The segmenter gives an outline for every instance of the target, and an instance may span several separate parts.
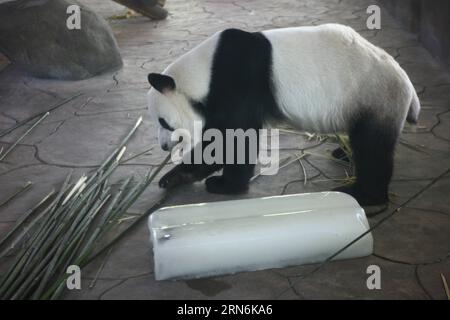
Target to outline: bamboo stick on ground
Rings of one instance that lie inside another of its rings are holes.
[[[62,211],[55,208],[58,205],[61,198],[65,193],[69,186],[69,182],[72,172],[67,177],[59,193],[54,201],[44,210],[45,218],[33,235],[30,241],[30,245],[24,249],[22,254],[18,258],[16,262],[9,272],[0,286],[0,297],[8,298],[7,293],[9,288],[14,285],[14,283],[24,278],[25,271],[34,265],[33,262],[34,257],[41,249],[46,239],[47,235],[51,233],[55,225],[54,218]]]
[[[14,279],[14,278],[21,269],[26,257],[29,253],[26,248],[21,254],[19,254],[15,262],[6,275],[4,276],[0,282],[0,298],[6,289],[9,285]],[[40,233],[42,229],[44,224],[50,219],[51,212],[56,204],[57,204],[64,193],[68,185],[71,176],[73,171],[71,171],[65,180],[62,187],[55,200],[41,213],[39,217],[46,217],[42,223],[40,228],[35,232],[30,241],[30,243],[36,240]],[[32,222],[34,224],[36,220]]]
[[[47,110],[36,114],[15,124],[15,125],[7,129],[6,129],[0,133],[0,138],[1,138],[10,133],[16,129],[37,118],[43,116],[46,112],[51,112],[64,105],[74,99],[78,97],[83,93],[79,92],[74,95],[62,101],[51,107]]]
[[[447,281],[444,275],[441,272],[441,278],[443,283],[445,294],[446,292],[447,300],[450,300],[450,292]]]
[[[12,144],[0,157],[0,161],[3,161],[6,157],[27,135],[49,115],[49,112],[47,112],[36,121],[29,129]]]
[[[151,208],[132,223],[127,229],[122,232],[115,238],[96,253],[95,256],[89,257],[85,263],[86,265],[92,261],[96,256],[109,247],[121,238],[126,232],[129,229],[140,221],[146,216],[150,214],[159,206],[164,199],[164,196],[157,201],[153,204]],[[170,159],[170,153],[157,168],[153,171],[149,177],[146,182],[146,186],[147,186],[153,181],[156,176]],[[145,189],[143,189],[139,195],[143,194],[142,193]],[[129,208],[123,208],[126,210]]]
[[[97,170],[96,173],[98,173],[102,171],[108,164],[110,164],[114,157],[117,157],[117,155],[120,151],[129,141],[141,124],[142,122],[142,117],[139,117],[136,123],[132,129],[125,137],[114,151],[110,155],[100,166]]]
[[[83,257],[87,256],[89,249],[99,237],[100,233],[103,233],[110,223],[112,219],[113,208],[115,207],[119,200],[122,194],[132,180],[132,177],[125,180],[120,186],[118,191],[115,196],[110,203],[108,207],[105,211],[102,218],[99,223],[97,227],[94,231],[91,236],[87,241],[83,249],[78,256]]]
[[[304,186],[306,185],[307,181],[307,173],[304,165],[300,157],[298,160],[303,172],[304,180]]]
[[[293,163],[294,162],[299,160],[305,156],[304,152],[303,154],[299,155],[296,155],[295,157],[291,159],[290,157],[283,159],[279,162],[279,165],[278,170],[283,168]],[[262,175],[270,175],[273,170],[275,170],[270,168],[265,170],[264,170],[259,173],[255,175],[250,178],[250,182],[254,181],[256,179]]]
[[[48,194],[37,204],[32,208],[25,213],[15,224],[11,230],[0,240],[0,248],[4,245],[9,238],[24,224],[33,213],[37,210],[50,198],[54,195],[55,191],[53,190]],[[5,250],[1,255],[0,253],[0,258],[4,256],[8,250]],[[16,241],[19,241],[23,235],[23,233],[21,236],[17,237]]]
[[[6,199],[0,203],[0,207],[4,206],[5,205],[11,201],[16,197],[27,190],[32,186],[32,182],[30,181],[29,181],[25,183],[20,189],[15,192],[10,196]]]
[[[132,178],[125,179],[115,197],[110,201],[111,189],[108,185],[107,180],[117,167],[125,151],[125,146],[142,121],[141,117],[130,132],[122,141],[119,146],[90,177],[83,176],[73,185],[69,186],[70,174],[66,179],[59,193],[50,205],[39,215],[40,225],[33,235],[30,243],[19,256],[14,266],[4,278],[0,287],[0,295],[4,298],[40,298],[42,293],[48,286],[54,273],[59,273],[62,266],[67,266],[67,259],[78,261],[86,260],[101,237],[114,225],[110,221],[127,210],[148,185],[162,167],[155,171],[142,182],[130,188]],[[93,226],[96,216],[108,202],[107,211],[101,216],[99,222],[106,225],[97,225],[94,232],[87,242],[83,242],[87,233]],[[54,297],[59,291],[47,291]],[[59,284],[53,287],[59,290]],[[76,252],[83,255],[76,256]]]
[[[90,281],[89,288],[91,289],[95,286],[97,281],[107,262],[112,251],[113,247],[110,247],[107,253],[95,275],[91,282]]]
[[[67,253],[67,248],[71,248],[87,231],[91,221],[93,220],[95,216],[100,210],[109,198],[109,194],[106,198],[101,201],[90,210],[83,218],[83,219],[78,216],[74,219],[84,220],[84,224],[82,220],[79,227],[77,230],[76,220],[75,222],[64,236],[60,243],[56,252],[46,269],[41,281],[36,291],[32,294],[32,299],[37,299],[41,295],[50,279],[50,278],[59,266],[64,263],[64,259],[60,257],[64,258]]]
[[[154,146],[152,146],[152,147],[137,154],[121,161],[121,164],[124,164],[142,155],[144,155],[148,153],[149,152],[154,149]]]
[[[146,189],[151,182],[170,159],[170,154],[157,169],[149,171],[143,181],[133,184],[133,177],[127,178],[122,182],[117,190],[113,192],[107,180],[118,166],[126,150],[126,145],[143,120],[139,118],[134,126],[117,147],[106,159],[95,172],[80,178],[73,184],[70,183],[72,171],[67,177],[57,195],[49,205],[31,221],[26,232],[33,230],[30,241],[25,242],[25,246],[22,251],[17,257],[14,265],[1,280],[0,289],[0,297],[4,299],[28,299],[57,298],[64,288],[66,276],[65,270],[69,264],[86,265],[100,241],[116,224],[115,222],[120,218]]]
[[[67,203],[68,205],[61,210],[57,210],[49,221],[51,223],[44,225],[44,230],[36,240],[36,245],[29,248],[29,254],[22,264],[21,272],[15,280],[10,285],[8,291],[6,291],[4,298],[11,298],[11,292],[18,290],[12,298],[23,298],[19,294],[26,294],[30,289],[29,285],[32,283],[31,277],[35,278],[42,268],[42,261],[45,261],[45,264],[49,263],[49,259],[55,254],[54,248],[58,248],[61,242],[61,238],[67,230],[74,218],[83,217],[89,209],[94,198],[90,199],[85,202],[78,201],[74,196]],[[74,214],[80,210],[82,210],[78,216]],[[69,194],[76,188],[77,184],[71,190]],[[28,272],[32,275],[27,277]],[[18,289],[17,286],[22,283]]]
[[[73,264],[83,267],[90,263],[93,259],[103,252],[111,247],[115,243],[125,235],[126,233],[146,216],[156,209],[164,198],[164,197],[158,201],[143,215],[137,219],[125,230],[120,233],[107,244],[100,249],[93,255],[91,255],[96,245],[95,238],[93,241],[89,241],[88,245],[83,249],[81,254],[75,259]],[[115,212],[114,215],[119,215],[120,213],[124,213],[145,190],[154,179],[159,172],[163,169],[170,159],[170,153],[159,166],[148,175],[144,182],[142,182],[140,188],[132,188],[133,191],[128,193],[123,198],[121,209]],[[44,299],[54,299],[58,298],[64,289],[67,277],[64,273],[60,278],[50,289],[40,297]],[[101,235],[106,233],[113,226],[109,222],[97,237],[97,239],[101,237]]]
[[[12,266],[10,270],[4,278],[0,286],[0,296],[3,300],[9,298],[8,292],[11,292],[11,287],[14,287],[17,282],[22,280],[25,276],[26,272],[32,264],[33,259],[36,254],[42,246],[44,240],[41,240],[43,232],[47,231],[47,223],[50,219],[54,213],[50,210],[48,213],[48,218],[44,222],[39,229],[32,238],[28,247],[24,249],[22,254],[17,257],[16,263]]]

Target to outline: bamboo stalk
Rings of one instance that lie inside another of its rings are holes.
[[[148,186],[162,169],[165,165],[170,159],[170,153],[161,163],[155,170],[153,170],[142,186],[130,200],[126,205],[121,208],[121,210],[123,213],[127,211],[131,205],[145,190]],[[132,224],[136,223],[136,221],[140,220],[140,216],[134,223]]]
[[[77,203],[72,207],[66,207],[56,211],[50,220],[48,225],[46,225],[43,231],[34,243],[32,243],[31,250],[32,251],[30,255],[27,263],[26,268],[29,268],[28,263],[32,264],[35,259],[40,257],[43,251],[52,246],[64,230],[65,227],[69,221],[73,216],[73,214],[79,210],[81,206],[81,203]]]
[[[345,166],[349,167],[350,165],[348,162],[334,158],[335,157],[324,155],[319,153],[315,153],[307,151],[305,151],[304,154],[312,156],[314,156],[329,160],[330,160],[339,164]]]
[[[143,215],[135,220],[132,224],[99,250],[94,255],[90,256],[95,246],[95,242],[88,247],[87,246],[75,261],[73,263],[81,267],[85,266],[91,262],[97,256],[109,248],[120,239],[139,222],[146,216],[156,209],[164,199],[163,197],[158,201]],[[124,204],[119,212],[125,212],[144,191],[168,162],[171,158],[170,153],[155,170],[153,170],[146,180],[142,184],[140,188],[136,190],[133,196],[128,196],[124,198]],[[64,285],[68,275],[62,275],[58,281],[56,281],[54,285],[41,296],[42,299],[57,299],[64,289]],[[112,228],[111,224],[107,224],[105,228],[106,229]],[[125,199],[129,199],[126,202]],[[107,232],[104,229],[103,232]]]
[[[4,245],[9,238],[24,224],[27,219],[47,201],[50,197],[54,195],[55,191],[53,190],[48,194],[41,200],[32,208],[25,213],[15,224],[12,228],[0,241],[0,248]],[[5,252],[2,252],[4,253],[0,254],[0,258],[4,256]],[[19,240],[22,237],[18,237]]]
[[[450,300],[450,292],[447,281],[446,280],[445,276],[441,273],[441,278],[443,282],[444,289],[447,297],[447,300]]]
[[[152,146],[152,147],[137,154],[126,159],[121,162],[121,164],[124,164],[142,155],[144,155],[148,153],[149,152],[154,149],[154,146]]]
[[[259,172],[260,173],[256,174],[250,178],[250,182],[251,182],[256,179],[264,173],[266,173],[270,171],[272,169],[267,169],[267,170]],[[291,157],[289,156],[286,157],[278,161],[278,165],[281,166],[285,164],[291,160]]]
[[[288,158],[281,161],[279,162],[283,164],[280,166],[279,166],[278,170],[286,167],[296,161],[297,161],[305,156],[306,154],[303,153],[303,154],[295,156],[293,159]],[[272,171],[272,169],[267,169],[257,174],[250,178],[250,181],[252,181],[262,175],[265,175]]]
[[[94,255],[90,257],[86,260],[84,261],[84,265],[87,265],[94,260],[101,254],[106,250],[116,243],[121,239],[129,232],[153,212],[159,208],[164,201],[167,194],[165,192],[145,213],[140,216],[134,221],[124,230],[121,232],[113,239],[107,244],[103,247]]]
[[[117,147],[106,159],[94,173],[88,175],[84,175],[74,183],[70,183],[72,171],[66,178],[60,190],[51,203],[30,222],[21,237],[29,231],[33,230],[30,241],[27,241],[22,253],[18,255],[14,265],[3,278],[0,285],[0,297],[4,299],[21,299],[28,298],[37,299],[56,298],[63,292],[66,278],[65,269],[70,264],[75,264],[81,267],[86,266],[97,253],[92,254],[108,231],[116,225],[118,220],[133,204],[146,189],[170,159],[170,153],[157,169],[150,170],[143,180],[133,185],[133,178],[129,177],[122,182],[117,190],[113,191],[107,180],[120,164],[126,150],[126,145],[143,120],[139,118],[134,126]],[[27,213],[21,222],[14,227],[8,238],[26,221],[31,213]],[[105,246],[109,246],[124,234],[122,232]],[[139,218],[130,225],[135,225]]]
[[[414,145],[405,141],[406,140],[400,139],[399,138],[399,143],[408,148],[414,151],[429,155],[431,154],[423,150],[419,148],[424,148],[424,146],[422,145]]]
[[[49,228],[47,222],[50,221],[54,213],[50,210],[47,211],[47,217],[43,222],[37,232],[35,232],[30,242],[30,245],[23,250],[23,253],[17,258],[16,263],[12,266],[7,274],[4,278],[0,286],[0,297],[4,297],[9,288],[14,285],[18,278],[22,279],[25,272],[23,272],[27,267],[35,254],[36,250],[40,248],[43,242],[41,239],[43,233]]]
[[[304,177],[304,186],[306,186],[307,180],[308,176],[307,178],[307,173],[304,165],[300,157],[298,160],[302,169]]]
[[[122,147],[126,145],[131,138],[142,122],[142,117],[139,117],[137,121],[132,129],[124,138],[115,150],[110,155],[100,166],[97,170],[97,173],[101,172],[104,168],[110,164],[112,159],[118,154],[122,148]]]
[[[91,289],[95,286],[98,279],[98,278],[103,270],[106,263],[107,262],[110,255],[112,251],[112,246],[108,251],[105,257],[95,275],[91,282],[90,281],[89,288]]]
[[[47,112],[34,123],[29,129],[12,144],[0,157],[0,161],[3,161],[6,157],[27,135],[49,115],[49,112]]]
[[[43,267],[48,263],[52,253],[57,249],[57,245],[54,245],[56,240],[56,236],[58,231],[62,227],[58,226],[56,228],[56,232],[52,234],[51,239],[44,239],[36,245],[31,247],[31,250],[28,251],[24,261],[21,265],[21,269],[19,274],[15,277],[4,294],[3,299],[9,299],[12,292],[19,292],[19,289],[23,290],[25,289],[23,286],[24,282],[28,283],[28,279],[30,275],[34,276],[36,272],[40,271],[42,267]]]
[[[82,266],[86,266],[123,238],[128,233],[153,212],[157,210],[165,200],[167,193],[163,193],[163,194],[145,213],[140,216],[131,224],[127,228],[121,232],[108,243],[97,252],[93,255],[83,261],[83,263],[78,265]],[[65,287],[65,282],[68,276],[64,274],[59,281],[55,283],[53,287],[46,292],[42,297],[44,299],[49,299],[53,300],[58,298],[62,293]]]
[[[5,130],[0,133],[0,138],[1,138],[6,135],[18,128],[22,126],[30,121],[42,116],[43,115],[48,112],[51,112],[64,105],[65,104],[78,97],[83,93],[79,92],[74,95],[62,101],[51,107],[46,111],[42,112],[40,112],[30,117],[19,122],[13,126]]]
[[[57,251],[57,246],[55,246],[50,248],[50,250],[47,255],[43,256],[42,259],[36,261],[36,266],[28,272],[22,273],[18,280],[11,286],[5,295],[7,299],[11,299],[13,300],[26,298],[26,294],[33,289],[31,284],[35,279],[39,279],[40,275],[45,268],[49,263],[53,253]],[[2,298],[5,299],[5,297]]]
[[[33,294],[32,299],[37,299],[41,295],[51,276],[59,265],[64,262],[60,258],[61,254],[67,252],[67,247],[71,248],[71,244],[76,243],[81,236],[87,231],[87,227],[92,220],[95,216],[100,210],[109,198],[109,196],[104,199],[96,206],[94,206],[94,209],[89,211],[83,219],[79,218],[81,216],[77,216],[76,219],[83,220],[86,221],[81,221],[81,225],[77,233],[75,230],[76,222],[72,224],[70,230],[66,233],[59,246],[55,254],[47,267],[44,275],[42,280],[37,289]]]
[[[79,255],[81,257],[87,256],[87,253],[89,249],[94,243],[102,232],[107,226],[107,224],[111,219],[111,213],[114,213],[113,209],[116,205],[120,198],[122,194],[126,188],[132,180],[132,177],[127,179],[123,182],[115,196],[110,203],[108,207],[105,211],[98,225],[87,242]]]
[[[69,218],[70,219],[74,212],[78,210],[82,201],[77,202],[76,195],[70,202],[66,202],[80,184],[73,187],[63,202],[73,208],[71,210],[55,210],[52,215],[49,215],[49,219],[41,226],[41,232],[38,232],[34,239],[38,243],[29,247],[20,261],[20,270],[24,271],[32,269],[41,258],[48,248],[58,240],[58,238],[65,229],[64,228]],[[22,281],[24,272],[22,272],[16,280],[15,276],[17,275],[19,269],[16,268],[12,278],[14,282],[6,284],[10,287],[6,294],[8,298],[8,293],[16,287],[15,283]],[[97,182],[82,199],[85,200],[90,194],[90,192],[95,192],[99,190],[99,182]],[[62,197],[65,192],[65,188],[64,187],[58,198]],[[60,219],[65,213],[66,217],[64,220],[60,221]],[[88,198],[87,205],[90,205],[91,201]],[[102,179],[106,179],[107,175],[103,175]],[[96,197],[92,197],[93,200]],[[56,203],[58,203],[58,199],[57,199]]]
[[[47,251],[56,243],[58,242],[60,237],[69,218],[73,216],[73,213],[79,209],[81,203],[76,203],[76,206],[62,207],[58,208],[57,210],[49,211],[48,217],[43,225],[42,224],[39,231],[32,241],[30,241],[30,245],[25,253],[25,259],[22,260],[20,265],[21,273],[15,281],[15,282],[23,280],[25,274],[34,268],[45,255]],[[64,192],[60,193],[64,195]]]
[[[3,277],[0,283],[0,297],[2,297],[3,293],[14,279],[17,274],[19,273],[22,268],[26,258],[30,254],[28,249],[23,250],[22,254],[18,256],[15,262],[9,270],[7,274]],[[40,216],[46,216],[46,217],[37,232],[34,233],[30,242],[31,243],[36,240],[44,226],[47,220],[49,220],[52,212],[52,210],[62,196],[65,191],[67,187],[73,172],[73,169],[66,178],[60,191],[55,199],[51,205],[42,212]]]
[[[33,183],[30,181],[29,181],[25,183],[20,189],[15,192],[10,196],[2,202],[0,203],[0,207],[4,206],[5,205],[11,201],[16,197],[27,190],[31,187]]]
[[[71,231],[66,229],[74,225],[70,223],[75,219],[75,223],[85,215],[88,210],[90,205],[90,201],[85,203],[85,207],[82,207],[80,214],[74,216],[75,212],[78,212],[83,203],[82,202],[76,203],[75,207],[69,207],[68,210],[62,210],[61,214],[55,218],[53,223],[54,227],[53,229],[47,229],[46,236],[42,237],[43,241],[39,243],[39,245],[35,247],[33,253],[27,261],[21,274],[15,282],[16,283],[22,283],[13,298],[19,298],[21,294],[25,294],[32,289],[32,283],[38,281],[40,277],[36,278],[38,275],[35,270],[40,268],[42,261],[46,261],[46,266],[47,268],[51,267],[51,258],[59,252],[52,249],[59,248],[64,240],[66,235]],[[10,291],[17,286],[13,284],[10,289]],[[27,273],[31,271],[31,276],[26,277]],[[33,280],[29,278],[33,276]],[[72,201],[76,200],[74,197]]]
[[[64,199],[62,203],[62,206],[64,206],[67,202],[80,188],[85,182],[87,178],[86,176],[82,176],[76,183],[68,194]]]

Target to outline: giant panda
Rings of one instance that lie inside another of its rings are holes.
[[[151,87],[147,95],[149,108],[159,122],[159,142],[163,150],[171,150],[176,143],[169,138],[174,129],[183,128],[192,133],[209,128],[226,129],[260,129],[267,123],[289,124],[300,130],[322,133],[347,133],[351,144],[356,176],[356,180],[353,184],[340,187],[336,190],[352,195],[362,206],[382,205],[388,202],[388,188],[392,173],[394,148],[405,122],[416,123],[420,109],[418,97],[412,84],[406,73],[392,57],[383,50],[370,43],[350,27],[337,24],[276,29],[259,32],[248,32],[236,29],[228,29],[215,34],[187,53],[178,58],[161,73],[149,73],[148,78]],[[206,187],[209,192],[226,194],[246,192],[255,164],[182,164],[175,167],[160,179],[159,184],[161,188],[170,188],[185,183],[206,179]],[[195,120],[203,122],[203,128],[194,129],[193,124]],[[207,176],[223,168],[222,175]]]

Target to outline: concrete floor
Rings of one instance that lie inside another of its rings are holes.
[[[109,20],[118,41],[125,65],[119,72],[77,82],[40,80],[26,77],[11,65],[0,72],[0,131],[19,121],[79,91],[84,94],[50,115],[0,166],[0,200],[29,180],[35,183],[31,189],[0,210],[0,237],[29,208],[35,204],[54,186],[59,187],[71,168],[78,176],[97,165],[105,158],[140,115],[144,116],[144,124],[132,140],[126,156],[131,156],[156,145],[149,155],[139,157],[119,167],[116,180],[134,173],[139,176],[161,161],[165,154],[157,147],[156,124],[147,114],[145,100],[148,72],[160,72],[172,61],[218,30],[234,27],[253,31],[272,28],[337,22],[352,26],[371,42],[384,48],[404,67],[416,87],[422,103],[422,110],[417,133],[405,128],[396,152],[394,177],[391,186],[391,202],[389,210],[369,221],[373,225],[404,201],[411,199],[407,206],[374,231],[375,252],[371,257],[330,263],[317,272],[303,279],[297,277],[315,266],[291,267],[190,281],[155,281],[146,224],[142,224],[113,248],[109,255],[101,257],[83,270],[83,289],[66,293],[66,299],[330,299],[445,299],[440,273],[450,279],[450,175],[444,176],[418,196],[413,196],[450,168],[450,73],[431,57],[412,34],[403,31],[387,13],[382,12],[382,30],[366,30],[366,9],[373,1],[344,0],[340,1],[311,0],[291,1],[193,1],[170,0],[166,3],[171,16],[165,21],[152,21],[140,16],[122,20]],[[307,138],[301,135],[284,133],[281,138],[281,158],[291,156],[306,148],[312,153],[304,161],[309,179],[304,186],[302,170],[297,163],[284,168],[275,176],[259,177],[252,185],[249,193],[240,197],[250,197],[329,190],[339,184],[330,180],[345,178],[344,168],[327,158],[335,144]],[[166,198],[166,204],[176,204],[230,199],[235,197],[206,194],[203,183],[181,188]],[[153,183],[130,212],[143,213],[163,192]],[[111,1],[83,0],[105,17],[124,13],[124,9]],[[367,267],[374,264],[381,268],[381,290],[367,290]],[[1,139],[0,146],[6,147],[26,129],[21,128]],[[94,288],[89,289],[88,284],[103,262],[104,267]],[[7,262],[0,264],[0,273],[6,269]]]

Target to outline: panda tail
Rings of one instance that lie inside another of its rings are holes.
[[[408,111],[407,118],[406,117],[407,122],[413,124],[417,124],[418,119],[420,111],[420,103],[419,99],[415,90],[413,88],[413,93],[411,103]]]

